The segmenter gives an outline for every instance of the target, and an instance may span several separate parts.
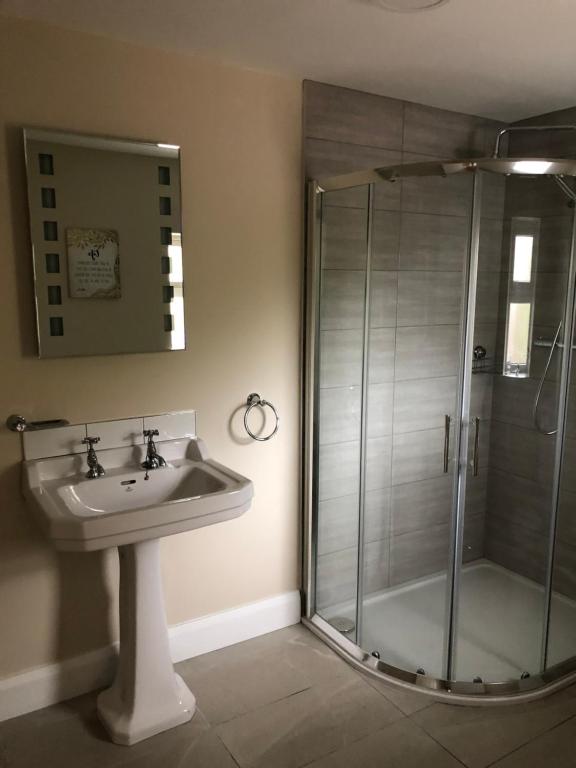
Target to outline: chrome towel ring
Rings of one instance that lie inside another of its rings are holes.
[[[251,393],[248,397],[246,403],[247,407],[244,416],[244,425],[247,432],[250,437],[257,441],[266,441],[271,439],[275,435],[278,430],[279,424],[279,416],[274,406],[269,402],[263,399],[256,393]],[[263,408],[267,406],[272,410],[275,418],[275,424],[274,428],[270,434],[266,436],[260,437],[254,434],[251,430],[248,424],[248,418],[251,410],[257,406],[259,406]]]

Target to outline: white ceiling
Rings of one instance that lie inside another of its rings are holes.
[[[576,37],[576,0],[452,0],[439,8],[419,13],[395,13],[376,7],[377,0],[0,0],[0,11],[119,39],[184,52],[200,52],[249,67],[326,82],[455,110],[508,121],[576,105]]]

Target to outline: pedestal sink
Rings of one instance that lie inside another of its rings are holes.
[[[191,719],[195,710],[195,698],[180,677],[173,672],[161,584],[159,541],[162,537],[225,521],[241,515],[249,508],[253,494],[252,481],[209,459],[203,441],[195,439],[161,442],[161,452],[167,463],[166,467],[145,473],[139,466],[144,456],[144,445],[99,451],[99,458],[107,474],[97,479],[85,479],[84,457],[80,454],[24,462],[24,493],[47,535],[59,550],[90,551],[118,546],[120,565],[120,648],[117,674],[112,686],[98,696],[98,713],[114,742],[129,745]]]

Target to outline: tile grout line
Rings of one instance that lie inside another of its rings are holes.
[[[324,760],[329,757],[337,754],[362,741],[386,730],[408,718],[403,712],[402,717],[394,721],[374,730],[364,734],[362,736],[353,739],[330,751],[296,767],[297,768],[306,768],[321,760]]]
[[[463,761],[447,747],[443,744],[432,734],[410,716],[409,717],[410,721],[443,750],[445,752],[455,759],[457,762],[465,768],[472,768]]]
[[[530,738],[525,742],[502,755],[495,760],[487,764],[483,768],[490,768],[498,765],[502,761],[527,746],[535,742],[571,720],[576,718],[576,714],[572,714],[544,731]]]
[[[230,757],[235,765],[239,768],[241,768],[241,765],[223,740],[217,732],[215,735],[218,740],[222,745],[226,752]]]

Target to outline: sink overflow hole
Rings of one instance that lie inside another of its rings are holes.
[[[132,485],[136,483],[136,480],[134,479],[130,479],[132,480],[121,481],[121,486],[125,486]]]

